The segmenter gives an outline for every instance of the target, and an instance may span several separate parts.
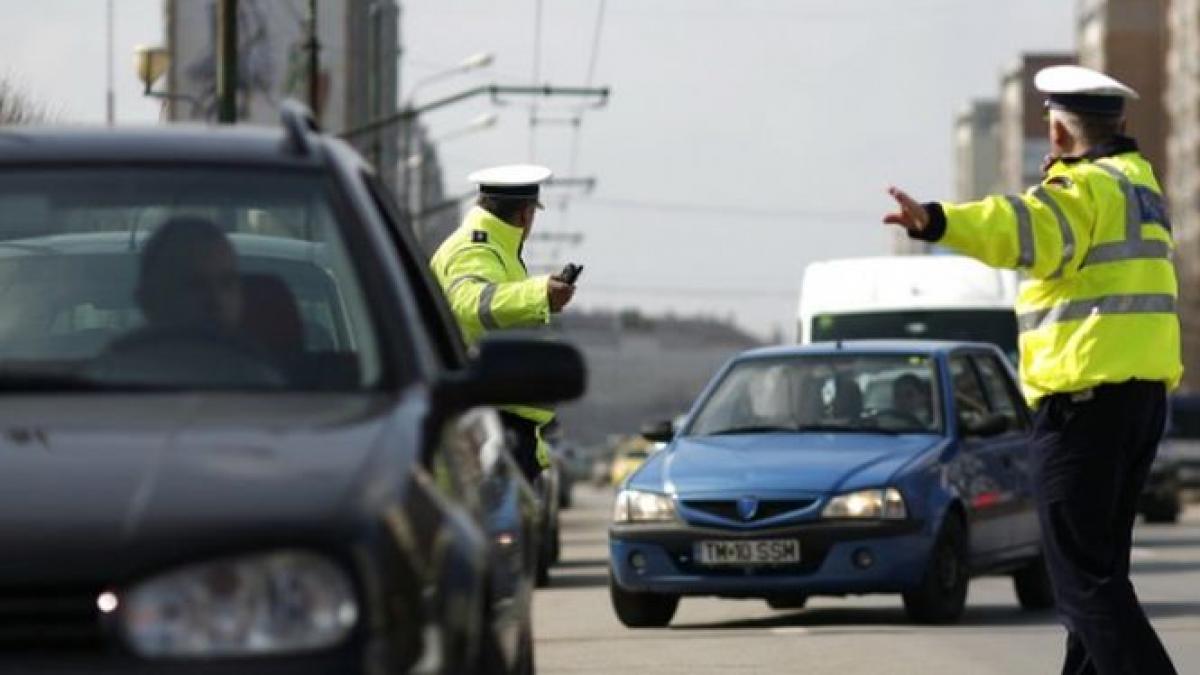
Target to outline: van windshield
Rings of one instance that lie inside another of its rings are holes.
[[[973,309],[969,310],[904,310],[847,314],[821,314],[813,316],[811,330],[812,342],[846,340],[889,339],[955,340],[985,342],[997,345],[1014,363],[1017,358],[1017,329],[1015,313],[1010,309]]]

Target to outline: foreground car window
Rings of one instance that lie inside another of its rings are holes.
[[[725,434],[818,431],[913,433],[931,433],[940,431],[941,424],[934,384],[934,370],[931,360],[922,356],[835,356],[750,360],[735,364],[704,403],[685,435],[699,436]]]
[[[378,342],[354,262],[347,253],[343,227],[331,206],[323,178],[311,173],[257,170],[116,167],[61,170],[11,170],[0,172],[0,388],[17,389],[140,387],[179,389],[356,389],[375,385],[382,371]]]

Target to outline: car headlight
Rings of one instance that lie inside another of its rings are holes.
[[[903,520],[908,516],[903,498],[897,489],[893,488],[864,490],[845,494],[834,497],[823,510],[822,517],[836,519],[866,519]]]
[[[119,618],[124,636],[135,652],[144,657],[243,657],[294,653],[332,647],[345,639],[357,622],[359,613],[351,581],[338,565],[320,555],[299,551],[278,552],[230,558],[185,567],[147,580],[119,596],[120,610]]]
[[[615,504],[613,520],[618,523],[643,522],[659,522],[670,521],[675,518],[675,508],[670,496],[661,494],[636,490],[622,490],[618,493]]]

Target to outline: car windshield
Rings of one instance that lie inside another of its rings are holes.
[[[113,168],[8,169],[0,172],[0,389],[118,388],[185,389],[357,389],[375,386],[382,372],[379,344],[360,280],[322,176],[313,172],[191,168]]]
[[[685,434],[690,436],[817,431],[864,433],[936,433],[941,427],[933,364],[929,357],[917,355],[842,355],[838,354],[747,360],[736,363],[725,375],[700,408]]]
[[[915,310],[838,314],[823,314],[813,316],[811,330],[812,342],[875,339],[913,339],[987,342],[996,345],[1015,363],[1017,355],[1017,327],[1015,313],[1010,309],[981,309],[977,310],[947,310],[927,311]]]

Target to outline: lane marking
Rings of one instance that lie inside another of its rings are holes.
[[[770,629],[770,633],[777,635],[807,635],[811,633],[809,628],[795,626],[797,627],[779,627]]]
[[[1158,553],[1150,548],[1138,547],[1134,546],[1131,550],[1131,560],[1146,560],[1158,557]]]

